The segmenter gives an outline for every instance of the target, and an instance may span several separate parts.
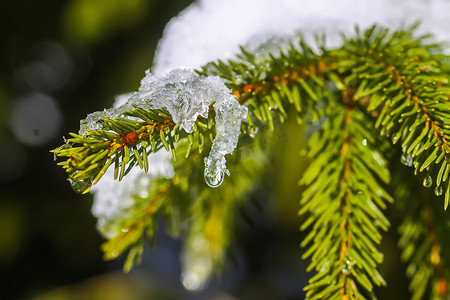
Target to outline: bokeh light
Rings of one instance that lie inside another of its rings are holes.
[[[20,98],[14,102],[11,111],[10,123],[11,129],[18,140],[25,144],[33,146],[39,146],[45,144],[57,134],[61,125],[62,117],[60,109],[56,101],[48,95],[35,92]]]

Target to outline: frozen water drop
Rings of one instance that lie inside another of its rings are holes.
[[[87,193],[92,185],[92,184],[91,180],[75,180],[69,179],[69,182],[73,190],[78,193],[83,194]]]
[[[217,187],[221,185],[224,179],[225,175],[223,170],[221,170],[214,172],[208,172],[205,168],[205,181],[208,186],[213,188]]]
[[[204,159],[205,164],[204,175],[206,184],[211,187],[217,187],[223,182],[225,174],[230,175],[230,174],[226,167],[226,160],[223,154],[219,152],[212,150],[209,156]]]
[[[442,186],[436,186],[434,192],[436,196],[440,196],[444,193],[443,192]]]
[[[433,182],[432,178],[430,178],[432,177],[428,175],[428,177],[427,175],[423,182],[423,186],[428,188],[431,187],[431,186]]]
[[[402,153],[401,159],[400,160],[403,165],[411,167],[413,164],[413,160],[410,154],[408,153]]]

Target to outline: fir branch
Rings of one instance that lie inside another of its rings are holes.
[[[448,256],[443,255],[449,247],[441,242],[446,240],[448,235],[448,229],[442,228],[438,230],[439,224],[443,221],[437,216],[441,213],[434,203],[433,195],[423,188],[402,182],[399,182],[397,189],[397,196],[399,203],[399,209],[406,214],[403,218],[398,230],[401,236],[398,243],[402,251],[401,259],[408,263],[406,274],[411,280],[409,288],[412,293],[412,300],[422,299],[427,291],[431,299],[446,299],[449,295],[448,283],[450,282],[450,277],[446,267]],[[405,174],[404,170],[401,174]]]
[[[308,144],[310,148],[308,156],[315,157],[300,182],[307,187],[302,196],[300,214],[310,213],[300,229],[311,228],[309,233],[303,241],[301,246],[309,246],[302,258],[311,257],[311,263],[307,270],[317,270],[317,274],[311,278],[307,290],[307,299],[361,299],[372,298],[373,285],[385,285],[384,280],[377,269],[377,265],[383,261],[383,255],[375,246],[381,242],[380,230],[387,230],[389,222],[379,210],[386,208],[386,201],[393,200],[383,189],[379,182],[389,183],[390,177],[385,161],[377,149],[372,129],[366,125],[368,120],[350,106],[346,108],[334,106],[330,110],[330,115],[323,128],[312,137]]]
[[[444,208],[447,208],[450,197],[450,144],[450,117],[448,71],[444,56],[435,54],[439,47],[425,44],[422,38],[413,38],[411,30],[394,32],[374,27],[352,39],[345,39],[342,48],[329,50],[320,45],[320,51],[314,51],[302,41],[296,46],[292,44],[279,50],[278,54],[264,52],[253,54],[245,50],[233,61],[210,63],[196,73],[206,76],[216,75],[223,78],[240,103],[248,109],[247,122],[241,125],[241,139],[252,141],[251,137],[267,128],[273,131],[288,117],[289,106],[295,107],[297,122],[309,124],[310,120],[325,122],[309,141],[311,164],[301,181],[307,188],[302,196],[300,214],[308,216],[301,229],[311,228],[302,245],[308,247],[304,257],[312,257],[309,268],[317,271],[306,288],[308,299],[356,299],[374,298],[373,286],[386,284],[377,269],[384,257],[377,247],[381,240],[381,230],[387,230],[390,224],[381,211],[392,199],[382,188],[391,180],[383,150],[387,145],[377,137],[389,137],[394,144],[401,142],[404,164],[414,166],[416,174],[426,171],[423,185],[429,187],[435,182],[435,194],[439,196],[445,192]],[[262,171],[258,169],[257,150],[253,149],[247,163],[256,168],[249,170],[243,160],[232,159],[237,171],[228,183],[214,190],[205,187],[203,173],[195,171],[202,160],[203,151],[212,149],[217,134],[215,116],[220,113],[210,102],[207,116],[194,116],[192,132],[182,131],[168,111],[161,109],[147,109],[137,106],[114,118],[98,120],[98,127],[81,134],[75,134],[62,146],[51,151],[67,160],[59,163],[69,175],[69,180],[76,191],[86,193],[103,175],[110,166],[114,165],[114,177],[120,180],[136,165],[148,172],[148,155],[162,148],[172,152],[176,176],[171,180],[155,179],[146,199],[138,199],[125,217],[111,223],[116,233],[103,247],[107,259],[114,258],[130,249],[125,269],[129,270],[139,260],[143,250],[142,236],[146,233],[150,242],[154,238],[157,212],[165,216],[172,234],[186,236],[187,253],[205,255],[211,266],[219,267],[226,247],[230,244],[233,207],[251,188],[252,179]],[[420,214],[410,213],[401,228],[404,256],[418,272],[413,275],[414,295],[419,298],[431,279],[438,296],[442,295],[441,256],[445,246],[435,222],[436,213],[430,214],[426,207],[420,206]],[[200,237],[215,250],[196,252],[190,240]],[[208,229],[213,223],[218,235],[210,235]],[[411,247],[418,247],[423,251],[412,254]],[[187,229],[183,230],[182,223],[187,223]],[[420,264],[424,257],[431,258]]]
[[[194,133],[186,133],[180,130],[179,126],[174,123],[166,110],[144,110],[139,107],[126,111],[125,115],[139,121],[134,121],[119,116],[114,119],[105,118],[98,122],[100,127],[97,131],[89,129],[84,135],[69,133],[73,138],[67,140],[65,144],[51,151],[58,157],[66,157],[66,160],[57,164],[64,168],[69,175],[68,179],[75,191],[81,193],[87,193],[92,185],[98,182],[110,166],[114,164],[114,178],[120,180],[136,165],[148,172],[148,156],[163,147],[172,153],[174,161],[176,159],[175,144],[182,138],[187,137],[191,146],[186,151],[185,157],[189,156],[192,145],[196,142],[201,153],[204,147],[205,137],[210,137],[214,126],[214,119],[198,119],[193,129]],[[197,139],[193,140],[195,135]]]
[[[236,207],[246,194],[250,192],[257,183],[257,179],[267,162],[257,143],[252,144],[251,149],[245,153],[235,157],[230,162],[233,171],[236,175],[216,189],[212,189],[205,185],[202,172],[193,172],[197,165],[201,163],[202,159],[198,143],[191,144],[187,138],[179,142],[176,150],[178,156],[182,156],[191,147],[189,160],[177,160],[173,165],[176,175],[170,180],[160,178],[150,181],[148,196],[143,198],[139,196],[134,197],[135,204],[126,212],[124,217],[113,221],[107,226],[102,227],[104,231],[116,233],[102,245],[105,260],[114,259],[128,252],[124,268],[127,272],[136,264],[140,263],[144,242],[144,235],[149,245],[153,244],[159,215],[164,216],[170,234],[174,237],[183,237],[184,243],[184,254],[190,259],[185,261],[185,286],[194,289],[195,285],[207,280],[215,272],[222,269],[226,251],[231,241],[231,235]],[[192,270],[194,260],[203,262],[202,274],[197,274],[197,270]],[[198,245],[199,240],[203,241],[204,248]],[[193,280],[200,280],[196,284]]]
[[[367,111],[377,116],[375,126],[380,129],[381,134],[392,138],[394,144],[400,141],[406,162],[415,168],[415,173],[426,171],[424,186],[431,187],[434,178],[435,186],[435,193],[439,196],[445,192],[444,209],[448,207],[450,195],[450,186],[447,180],[450,166],[450,147],[447,143],[450,139],[450,132],[447,124],[450,119],[450,88],[447,77],[440,70],[442,56],[432,54],[438,49],[436,45],[421,44],[423,38],[413,38],[410,31],[395,32],[390,35],[387,30],[381,30],[375,27],[355,39],[347,40],[340,55],[351,56],[341,63],[341,72],[351,72],[351,75],[345,78],[346,84],[356,86],[354,98],[360,100],[361,105],[365,106]]]
[[[297,119],[299,123],[303,123],[304,116],[311,112],[314,119],[318,119],[317,111],[310,108],[315,108],[319,99],[323,99],[327,94],[325,75],[334,71],[336,64],[328,60],[328,51],[322,46],[320,55],[313,51],[302,39],[298,46],[291,44],[285,48],[279,48],[279,55],[275,57],[272,53],[261,53],[257,56],[241,47],[242,54],[237,56],[239,60],[229,60],[225,63],[221,61],[210,63],[197,72],[202,75],[218,75],[229,81],[227,85],[238,98],[239,102],[247,106],[249,110],[249,122],[268,124],[270,129],[274,131],[274,119],[278,118],[283,123],[287,115],[287,105],[293,105],[297,112]]]

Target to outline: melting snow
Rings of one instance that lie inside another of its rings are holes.
[[[225,60],[234,57],[239,51],[240,44],[251,51],[258,49],[260,45],[272,41],[278,42],[281,36],[290,40],[300,32],[307,41],[314,44],[315,35],[325,33],[328,47],[337,47],[341,42],[340,32],[352,36],[356,24],[365,29],[376,23],[394,29],[404,28],[419,20],[422,22],[417,34],[433,33],[439,41],[450,42],[449,19],[450,1],[444,0],[322,0],[315,1],[303,0],[198,0],[167,24],[162,40],[159,44],[152,69],[155,73],[166,72],[175,68],[199,68],[209,62],[219,59]]]

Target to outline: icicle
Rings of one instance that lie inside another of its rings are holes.
[[[229,175],[229,172],[226,167],[226,162],[225,155],[233,152],[237,144],[240,131],[241,122],[247,115],[248,111],[246,107],[240,105],[233,95],[230,94],[215,103],[214,107],[216,114],[215,120],[216,126],[216,135],[209,156],[205,158],[205,179],[207,184],[211,187],[218,187],[222,182],[225,174]]]

